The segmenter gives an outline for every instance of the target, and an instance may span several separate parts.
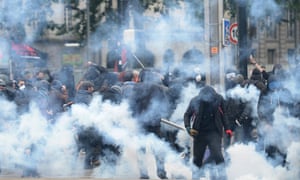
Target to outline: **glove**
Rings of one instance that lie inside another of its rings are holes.
[[[186,127],[186,129],[189,135],[194,137],[194,136],[198,135],[198,131],[189,127]]]
[[[233,132],[229,129],[224,132],[230,137],[234,136],[233,135]]]

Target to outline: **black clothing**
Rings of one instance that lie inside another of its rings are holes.
[[[113,86],[113,87],[105,89],[99,93],[102,95],[102,101],[107,101],[107,100],[112,102],[113,103],[118,104],[120,103],[122,99],[122,95],[120,91],[119,91],[114,87],[118,87],[117,86]],[[121,87],[120,88],[121,90]]]
[[[84,104],[89,105],[92,100],[93,96],[93,94],[87,90],[83,90],[82,89],[78,90],[75,96],[74,101],[75,104]]]
[[[0,98],[2,98],[9,101],[13,101],[15,97],[16,93],[14,89],[9,87],[4,88],[6,89],[0,90]]]
[[[223,133],[223,126],[225,129],[229,129],[229,122],[225,119],[224,112],[224,100],[222,96],[216,93],[214,89],[212,87],[206,86],[201,90],[201,91],[198,96],[194,97],[191,101],[184,115],[184,121],[185,127],[191,127],[199,132],[205,130],[203,131],[216,130],[222,137]],[[194,120],[192,127],[191,124],[191,119],[193,116]],[[212,121],[208,121],[204,116],[208,117]],[[210,113],[206,113],[207,109]],[[200,126],[204,124],[207,126]],[[205,106],[203,105],[208,105],[209,103],[209,106]],[[210,122],[210,124],[207,123]]]
[[[105,77],[103,75],[107,73],[107,69],[101,66],[98,66],[94,64],[91,64],[86,71],[83,76],[83,80],[92,82],[94,85],[95,90],[97,90],[101,88],[104,82]]]
[[[237,126],[242,125],[243,121],[243,119],[241,116],[243,112],[245,107],[245,103],[239,98],[237,98],[227,97],[227,98],[225,101],[225,109],[227,117],[228,120],[230,125],[230,129],[234,130],[236,127]],[[239,122],[236,122],[237,121]],[[238,123],[240,124],[237,124]]]
[[[160,119],[168,116],[170,112],[170,105],[168,97],[166,93],[165,87],[158,84],[146,82],[141,82],[143,83],[138,83],[134,84],[128,95],[133,95],[129,97],[128,96],[129,100],[130,106],[133,112],[133,115],[137,120],[141,128],[143,133],[147,135],[152,133],[161,139],[161,133],[160,126],[161,128]],[[164,166],[164,155],[160,152],[154,152],[156,163],[157,175],[162,179],[166,178],[166,172]],[[139,160],[140,172],[141,177],[147,177],[148,175],[147,171],[147,167],[143,165],[143,159]],[[141,158],[145,152],[145,149],[142,147],[139,151],[139,158]]]
[[[77,142],[78,150],[82,150],[86,153],[84,163],[84,168],[86,169],[90,169],[99,166],[101,162],[99,161],[105,161],[106,164],[110,163],[108,164],[115,166],[119,157],[120,157],[120,148],[112,142],[108,142],[108,141],[103,134],[93,126],[88,126],[90,127],[82,127],[78,129],[77,136]]]
[[[17,112],[21,114],[27,112],[29,109],[29,104],[33,95],[33,89],[31,89],[27,87],[23,88],[25,89],[17,89],[16,91],[16,95],[14,101],[16,103],[17,107]]]
[[[168,117],[170,112],[170,105],[168,97],[166,93],[167,91],[166,87],[163,86],[158,84],[150,83],[135,83],[132,89],[132,95],[133,96],[129,97],[130,101],[130,106],[133,112],[133,116],[137,118],[139,122],[139,123],[142,127],[147,128],[148,126],[159,127],[160,127],[160,119],[163,118]]]
[[[235,138],[234,138],[236,142],[241,142],[246,143],[250,142],[257,141],[257,137],[255,133],[254,133],[257,127],[257,124],[259,120],[257,115],[256,114],[256,109],[253,108],[253,99],[249,99],[241,97],[238,98],[234,97],[234,99],[230,98],[229,97],[226,101],[226,115],[231,124],[231,128],[234,128],[235,132]],[[262,79],[259,71],[254,71],[256,72],[252,75],[250,80],[246,80],[242,82],[241,88],[245,88],[245,91],[248,92],[253,87],[257,88],[259,92],[258,96],[262,93],[266,92],[267,88],[265,84]],[[255,76],[256,73],[256,78]]]
[[[49,93],[49,110],[51,111],[53,118],[54,121],[59,115],[65,111],[64,106],[65,103],[67,103],[66,100],[68,98],[64,97],[66,96],[62,90],[54,88],[52,88]]]
[[[61,70],[58,73],[56,79],[60,81],[60,82],[66,86],[68,92],[68,96],[69,100],[73,100],[74,97],[76,92],[75,87],[75,79],[73,69],[73,67],[71,66],[65,65],[67,66],[63,66]]]
[[[40,80],[36,82],[37,86],[37,90],[35,96],[34,95],[33,100],[36,104],[43,116],[48,119],[49,117],[50,119],[49,112],[49,91],[50,85],[48,81],[44,80]]]
[[[204,86],[201,90],[198,96],[194,97],[191,101],[184,115],[184,123],[186,128],[192,127],[192,129],[197,130],[198,134],[194,136],[193,147],[193,163],[199,168],[201,168],[203,164],[203,159],[206,147],[208,147],[210,152],[210,157],[217,165],[224,162],[221,146],[222,142],[222,138],[224,130],[229,130],[229,124],[225,116],[224,107],[224,101],[222,96],[216,93],[212,87],[208,86]],[[199,170],[193,170],[193,176],[199,174]],[[191,121],[194,123],[191,126]]]
[[[210,151],[211,157],[212,158],[214,159],[216,164],[219,164],[225,161],[224,160],[221,150],[220,152],[222,141],[221,143],[222,139],[219,135],[219,134],[214,131],[209,131],[211,132],[200,132],[199,136],[196,138],[194,138],[194,144],[193,149],[194,157],[193,161],[196,166],[201,167],[203,163],[203,159],[207,145]]]
[[[102,148],[103,140],[102,136],[100,136],[99,132],[93,127],[86,127],[88,128],[83,128],[79,130],[78,135],[78,142],[77,140],[79,150],[82,149],[84,150],[86,154],[85,156],[84,167],[87,169],[89,169],[93,168],[95,162],[98,161],[99,161],[100,152]]]

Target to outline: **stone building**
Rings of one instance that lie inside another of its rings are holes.
[[[175,63],[181,63],[185,59],[184,54],[191,50],[195,49],[202,54],[196,65],[207,75],[207,83],[216,84],[224,84],[224,72],[229,68],[238,68],[238,45],[231,44],[225,47],[223,42],[224,36],[223,23],[223,19],[230,19],[231,23],[237,22],[235,18],[231,19],[224,10],[224,0],[205,0],[193,1],[199,4],[195,7],[187,1],[179,1],[177,8],[167,8],[164,4],[164,0],[149,0],[139,1],[146,7],[142,13],[137,13],[134,4],[138,0],[106,0],[98,8],[99,14],[104,14],[102,22],[106,21],[105,13],[107,8],[111,8],[112,10],[121,14],[123,19],[127,23],[121,23],[122,34],[120,40],[130,48],[132,54],[137,55],[142,47],[154,55],[153,61],[152,65],[158,68],[162,68],[164,55],[166,51],[171,49],[174,53],[174,59]],[[93,33],[87,29],[85,33],[89,41],[83,43],[79,42],[79,38],[70,33],[59,35],[54,31],[45,31],[42,37],[37,37],[38,27],[38,14],[36,14],[36,21],[31,19],[30,23],[25,23],[26,27],[27,41],[31,42],[34,46],[43,51],[48,53],[48,65],[50,69],[56,70],[67,64],[71,64],[74,68],[76,74],[76,78],[79,79],[83,71],[85,62],[92,60],[101,65],[107,68],[108,64],[107,58],[109,53],[112,49],[109,41],[99,41],[95,38]],[[299,41],[299,20],[294,21],[295,15],[287,10],[285,10],[281,21],[275,21],[272,17],[265,16],[258,21],[253,22],[251,18],[248,18],[248,36],[251,37],[250,48],[257,58],[259,63],[266,65],[269,69],[274,63],[281,63],[287,66],[294,63],[297,52]],[[67,28],[72,26],[74,19],[71,18],[74,11],[65,5],[63,0],[56,3],[51,3],[52,14],[47,16],[47,20],[51,20],[57,24],[65,24]],[[80,0],[78,8],[81,12],[87,13],[89,0]],[[0,7],[2,7],[9,1],[0,0]],[[193,18],[195,14],[190,13],[197,13],[198,19]],[[251,66],[249,66],[249,73],[251,70]]]

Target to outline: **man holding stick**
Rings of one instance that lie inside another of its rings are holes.
[[[225,117],[224,110],[224,101],[223,97],[216,92],[212,87],[208,86],[204,86],[201,90],[199,94],[191,100],[189,105],[184,115],[184,124],[187,131],[189,135],[193,137],[193,164],[196,166],[193,169],[193,179],[199,179],[200,176],[203,176],[203,160],[206,148],[208,147],[210,154],[210,160],[217,165],[220,165],[222,171],[219,171],[219,175],[213,174],[211,176],[218,176],[217,179],[226,179],[224,164],[224,158],[222,152],[222,139],[224,129],[227,135],[232,136],[232,132],[229,128],[229,124]]]

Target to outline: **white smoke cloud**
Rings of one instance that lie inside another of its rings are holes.
[[[86,175],[83,166],[83,158],[78,154],[75,139],[74,125],[95,126],[104,136],[107,141],[120,146],[122,150],[120,160],[115,168],[103,160],[101,165],[92,171],[91,176],[105,178],[135,178],[139,177],[137,150],[141,147],[146,147],[147,151],[145,158],[150,177],[157,178],[155,170],[154,152],[165,154],[167,174],[169,178],[179,176],[187,179],[191,178],[190,164],[185,164],[182,160],[179,153],[170,148],[168,143],[151,135],[147,136],[141,134],[136,119],[132,118],[129,106],[125,101],[119,105],[115,105],[108,102],[102,103],[101,96],[96,96],[90,106],[78,105],[73,105],[70,111],[63,114],[52,127],[38,110],[37,106],[32,104],[28,113],[18,117],[15,104],[0,99],[1,112],[0,117],[0,165],[2,170],[19,174],[23,166],[38,164],[37,169],[42,177],[81,177]],[[228,179],[300,179],[299,168],[299,154],[300,150],[299,139],[299,119],[293,118],[286,118],[279,108],[275,113],[274,129],[276,134],[270,134],[265,138],[270,142],[280,145],[280,149],[287,153],[288,168],[280,166],[274,166],[266,157],[264,152],[256,150],[255,144],[244,145],[236,144],[228,149],[228,154],[230,161],[227,168]],[[194,86],[184,87],[178,104],[169,120],[183,126],[183,115],[188,105],[190,99],[199,93],[199,89]],[[265,17],[267,11],[275,14],[280,11],[273,0],[261,1],[255,0],[251,5],[250,15],[257,17]],[[233,97],[239,97],[252,103],[253,107],[257,106],[258,91],[251,86],[247,89],[239,87],[234,89],[229,93]],[[177,142],[181,147],[191,146],[192,140],[185,131],[178,131]],[[15,8],[14,11],[9,11],[9,22],[22,22],[24,14],[20,8]],[[35,156],[29,160],[26,156],[26,148],[30,147],[34,143],[36,147]],[[175,24],[179,28],[190,28],[180,15],[180,20]],[[157,26],[162,30],[168,30],[165,20]],[[289,86],[294,94],[298,94],[296,86]],[[191,69],[186,68],[181,70],[191,74]],[[202,65],[200,69],[206,72],[207,66]],[[18,7],[14,1],[9,1],[13,7]],[[160,39],[161,44],[165,44],[166,39]],[[163,125],[165,129],[171,130],[167,125]],[[177,21],[172,18],[171,22]],[[295,81],[289,82],[294,85]],[[0,17],[4,16],[0,12]]]
[[[83,161],[78,154],[74,137],[74,124],[78,124],[88,126],[92,125],[105,135],[105,138],[110,142],[120,145],[122,149],[122,153],[116,168],[103,162],[99,167],[94,169],[90,175],[93,177],[110,178],[136,178],[139,176],[137,160],[138,162],[137,150],[141,147],[146,147],[147,151],[144,160],[147,164],[150,178],[157,178],[155,168],[154,152],[165,154],[166,161],[165,165],[168,177],[178,177],[191,178],[190,164],[184,163],[180,156],[180,153],[176,152],[163,140],[151,135],[147,136],[141,134],[135,119],[132,118],[127,102],[125,101],[118,105],[111,104],[109,101],[103,103],[100,96],[96,96],[89,107],[77,104],[73,105],[71,111],[67,112],[60,117],[53,126],[49,126],[46,120],[39,112],[34,104],[30,106],[30,112],[21,116],[17,116],[15,105],[2,100],[0,103],[5,103],[6,113],[1,114],[1,123],[5,125],[0,134],[0,139],[1,167],[3,171],[10,171],[19,172],[21,168],[16,168],[16,164],[19,167],[38,161],[38,172],[44,177],[82,177],[86,173],[83,168]],[[298,163],[299,159],[297,156],[299,152],[299,140],[295,133],[299,133],[298,119],[292,118],[286,118],[278,108],[275,115],[274,129],[279,128],[277,136],[270,136],[276,144],[280,141],[287,154],[288,168],[280,166],[274,166],[266,157],[265,153],[256,149],[255,144],[246,145],[240,144],[236,144],[228,149],[228,156],[230,160],[227,167],[228,179],[291,179],[299,177]],[[170,119],[182,125],[182,117],[190,99],[200,91],[195,86],[190,86],[183,89],[181,99],[173,115]],[[177,136],[179,144],[184,147],[190,146],[192,141],[185,131],[180,131]],[[26,160],[25,151],[33,142],[36,146],[37,150],[36,159],[30,161]],[[236,89],[235,95],[251,99],[245,96],[252,96],[249,92]],[[291,127],[298,131],[289,131]]]
[[[228,179],[250,179],[248,180],[255,179],[278,179],[277,172],[272,166],[272,165],[267,162],[263,154],[257,152],[254,145],[248,145],[236,144],[229,148],[228,151],[230,158],[230,163],[227,169],[228,177]]]
[[[251,1],[250,6],[250,12],[249,12],[251,16],[257,18],[257,19],[268,16],[269,15],[273,15],[275,16],[281,13],[281,10],[278,4],[273,0],[267,0],[263,1],[257,0],[253,0],[255,1]]]

